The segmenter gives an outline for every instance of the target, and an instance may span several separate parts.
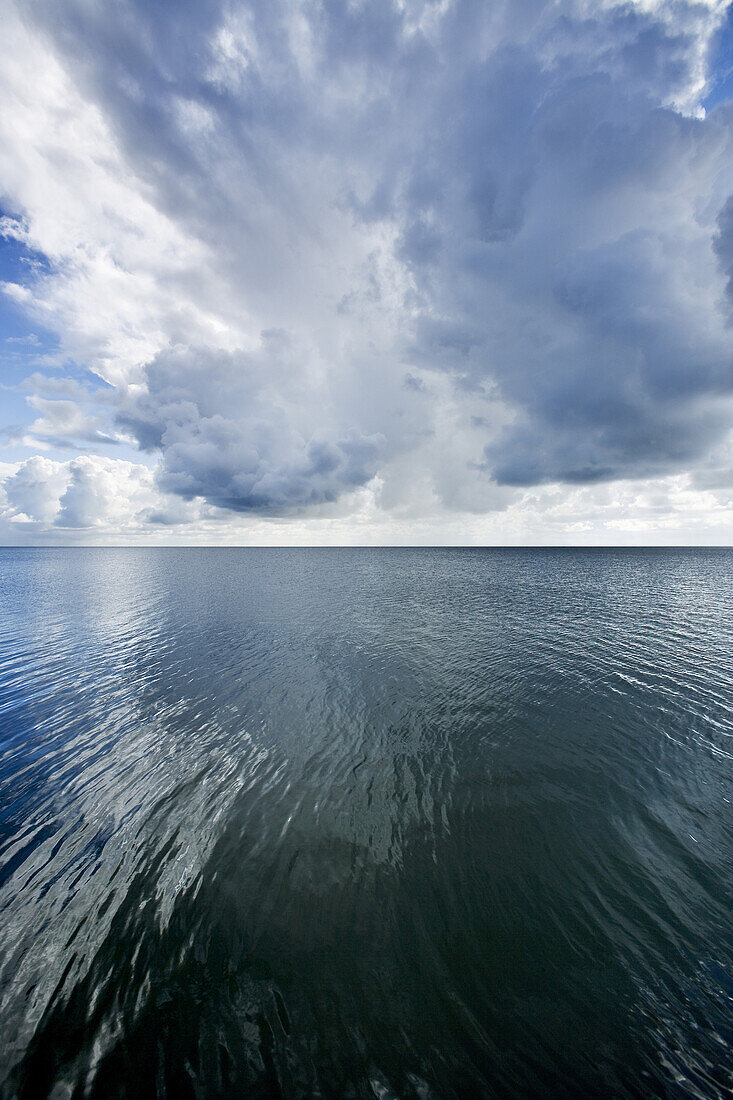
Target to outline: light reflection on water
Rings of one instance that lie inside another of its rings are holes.
[[[410,1096],[529,1095],[724,1096],[733,1084],[731,1010],[733,1006],[733,553],[727,551],[235,550],[4,550],[0,552],[0,910],[0,1011],[5,1095],[259,1095]]]

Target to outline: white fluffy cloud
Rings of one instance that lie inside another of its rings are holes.
[[[5,434],[29,454],[5,469],[5,526],[10,539],[253,539],[257,541],[485,541],[614,539],[616,530],[665,539],[695,540],[731,539],[727,449],[733,408],[733,331],[731,327],[733,107],[702,111],[723,3],[501,2],[376,0],[366,5],[273,0],[191,6],[8,0],[0,75],[1,232],[33,257],[25,278],[5,279],[8,299],[59,338],[59,348],[28,381],[29,420]],[[107,384],[95,390],[68,377],[68,363],[87,368]]]
[[[62,462],[36,456],[3,470],[4,500],[0,502],[0,518],[7,541],[41,539],[53,528],[61,541],[74,532],[113,534],[117,532],[139,532],[160,506],[160,496],[155,490],[152,471],[143,465],[93,456],[83,456]]]

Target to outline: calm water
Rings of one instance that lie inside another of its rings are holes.
[[[408,550],[126,550],[0,550],[0,1024],[4,1096],[337,1097],[610,1096],[723,1097],[733,1078],[733,551]]]

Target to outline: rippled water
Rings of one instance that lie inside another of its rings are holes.
[[[503,1096],[725,1096],[733,1082],[733,553],[724,550],[0,550],[0,1014],[3,1095],[444,1097]]]

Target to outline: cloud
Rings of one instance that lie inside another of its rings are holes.
[[[109,543],[195,544],[216,542],[259,545],[378,545],[382,542],[414,546],[430,542],[444,544],[596,544],[649,542],[675,545],[685,538],[700,544],[724,540],[733,520],[733,496],[730,490],[730,455],[726,470],[708,469],[703,474],[570,487],[557,484],[535,487],[493,502],[492,511],[467,511],[455,500],[452,511],[436,510],[431,492],[425,495],[415,467],[415,499],[385,509],[379,479],[352,494],[349,509],[312,510],[301,518],[225,511],[159,491],[152,470],[140,464],[95,456],[81,456],[61,462],[39,457],[0,466],[0,538],[4,544]]]
[[[691,477],[721,481],[733,412],[733,108],[723,102],[705,117],[709,61],[723,3],[376,0],[373,3],[9,3],[0,91],[0,171],[6,200],[0,230],[38,259],[5,292],[35,321],[59,334],[57,365],[73,362],[92,369],[111,389],[85,395],[37,378],[29,398],[36,415],[14,438],[32,445],[98,449],[125,437],[147,457],[141,476],[155,500],[135,512],[154,528],[213,516],[354,520],[368,498],[384,525],[492,514],[497,525],[532,505],[527,495],[536,486],[562,486],[565,500],[607,522],[579,488]],[[65,468],[70,498],[57,506],[67,528],[83,530],[104,512],[102,467]],[[111,465],[129,497],[130,473]]]
[[[57,527],[83,529],[105,526],[117,527],[138,518],[140,514],[149,504],[152,493],[149,472],[143,467],[127,463],[121,466],[85,457],[70,461],[66,468],[69,477],[65,490],[59,500],[59,508],[54,522]]]
[[[43,526],[52,525],[58,513],[60,498],[65,493],[68,482],[68,472],[64,465],[36,456],[17,466],[10,474],[5,477],[3,485],[6,503],[5,516],[10,519],[19,518],[24,523],[30,522]]]
[[[117,445],[119,440],[101,430],[99,418],[85,415],[77,403],[72,400],[55,399],[51,400],[38,395],[33,395],[28,399],[30,405],[42,415],[29,426],[28,433],[36,443],[61,447],[78,446],[79,443]]]
[[[91,390],[73,378],[45,375],[36,371],[16,386],[3,388],[25,394],[27,405],[40,415],[31,424],[6,427],[2,432],[10,444],[23,444],[44,449],[75,450],[84,446],[96,449],[100,446],[119,446],[124,440],[114,432],[110,419],[110,409],[117,399],[112,390],[99,388]]]
[[[732,192],[718,215],[717,222],[718,231],[713,240],[713,246],[720,262],[722,268],[727,278],[726,291],[733,304],[733,194]]]
[[[291,343],[284,332],[266,333],[259,353],[247,355],[188,348],[162,353],[145,369],[145,390],[131,397],[127,409],[119,415],[119,423],[133,433],[142,449],[163,452],[157,478],[160,488],[188,499],[202,497],[215,505],[236,511],[279,512],[335,501],[344,493],[362,486],[375,475],[384,437],[329,423],[328,411],[323,408],[324,395],[305,389]]]
[[[149,524],[159,522],[158,516],[167,514],[180,524],[187,524],[199,517],[200,509],[169,498],[156,488],[153,471],[145,465],[97,456],[82,455],[62,462],[38,456],[0,468],[0,533],[5,541],[74,541],[77,535],[86,537],[125,535],[140,536]]]
[[[717,212],[724,201],[723,168],[731,159],[730,118],[722,111],[704,119],[680,113],[671,103],[688,102],[690,89],[697,86],[698,14],[682,17],[674,35],[648,11],[598,7],[591,19],[561,19],[543,40],[500,46],[488,64],[467,65],[432,107],[434,128],[417,150],[396,198],[405,227],[400,248],[421,293],[416,349],[421,360],[496,386],[513,417],[485,449],[485,466],[501,484],[524,485],[658,475],[692,466],[729,432],[733,407],[733,333],[721,308],[721,268],[714,251]],[[725,229],[717,236],[719,257],[725,253]]]

